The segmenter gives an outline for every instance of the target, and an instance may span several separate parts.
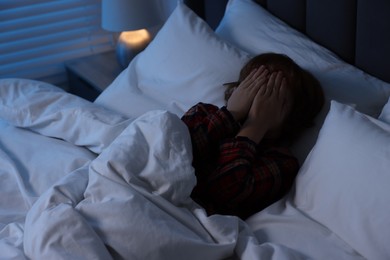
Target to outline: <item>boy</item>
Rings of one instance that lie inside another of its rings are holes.
[[[194,156],[193,163],[197,180],[197,184],[192,193],[192,198],[206,209],[208,214],[224,214],[235,215],[244,219],[266,207],[281,198],[290,188],[299,169],[298,160],[288,151],[288,145],[298,137],[302,130],[311,125],[314,118],[323,106],[324,101],[323,94],[319,82],[309,73],[301,68],[293,61],[285,55],[269,53],[256,56],[243,67],[240,73],[239,82],[230,84],[226,92],[227,105],[221,108],[212,105],[200,103],[191,108],[182,118],[188,127],[191,135]]]

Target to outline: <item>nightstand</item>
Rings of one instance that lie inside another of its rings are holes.
[[[114,51],[110,51],[73,60],[66,62],[65,65],[67,71],[69,83],[69,92],[77,95],[91,101],[95,100],[98,95],[108,87],[111,83],[120,73],[123,69],[117,61],[116,55]]]

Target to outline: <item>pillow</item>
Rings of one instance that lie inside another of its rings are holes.
[[[327,116],[316,143],[297,176],[293,200],[297,208],[302,211],[316,221],[327,227],[355,249],[367,259],[390,259],[390,249],[387,244],[390,239],[390,188],[390,125],[358,112],[349,106],[332,101],[330,111]]]
[[[22,79],[2,79],[0,82],[0,117],[12,125],[23,128],[27,128],[43,135],[62,139],[77,146],[84,146],[93,152],[99,153],[111,143],[124,129],[131,121],[118,114],[71,94],[65,92],[61,89],[49,84],[37,81]]]
[[[232,44],[253,55],[266,52],[284,53],[296,61],[300,65],[310,64],[310,68],[314,66],[320,69],[333,67],[335,63],[340,62],[336,55],[325,48],[315,43],[304,35],[274,16],[254,1],[252,0],[229,0],[225,13],[220,23],[216,29],[216,33],[224,39]]]
[[[295,154],[302,163],[315,143],[318,133],[329,110],[330,104],[330,100],[335,100],[341,103],[347,104],[353,107],[357,110],[373,117],[378,117],[383,107],[390,95],[390,84],[384,82],[376,78],[369,76],[362,71],[357,69],[349,65],[333,70],[327,70],[315,72],[312,71],[315,76],[320,82],[324,91],[326,101],[324,107],[315,120],[315,125],[311,128],[307,129],[298,141],[291,148],[294,154]]]
[[[387,103],[383,108],[381,113],[379,117],[380,120],[388,123],[389,125],[390,123],[390,97]]]
[[[182,3],[178,3],[178,5],[154,39],[145,50],[136,57],[130,64],[96,100],[96,103],[131,117],[138,116],[142,113],[156,108],[168,110],[180,116],[191,107],[200,101],[221,106],[225,104],[223,83],[234,81],[238,80],[239,72],[249,58],[248,54],[233,47],[218,38],[208,25],[187,7]]]
[[[253,55],[268,52],[283,53],[295,60],[299,65],[312,73],[321,83],[327,101],[325,107],[318,116],[314,127],[308,130],[292,148],[293,152],[302,163],[313,146],[325,117],[329,109],[329,100],[334,100],[351,105],[361,112],[377,117],[390,95],[390,84],[384,82],[368,75],[360,70],[344,62],[328,50],[312,41],[306,36],[292,28],[282,21],[271,14],[252,0],[229,0],[224,16],[216,30],[216,32],[220,37]]]

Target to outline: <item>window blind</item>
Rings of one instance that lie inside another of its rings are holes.
[[[105,31],[101,28],[101,0],[0,0],[0,78],[13,77],[34,79],[48,82],[60,86],[66,86],[67,80],[64,62],[73,59],[114,49],[115,41],[112,33]]]

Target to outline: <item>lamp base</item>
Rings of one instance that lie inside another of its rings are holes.
[[[146,46],[151,42],[151,37],[148,31],[144,29],[141,30],[124,32],[120,33],[117,44],[116,51],[117,58],[120,65],[124,68],[126,68],[134,57],[146,48]]]

